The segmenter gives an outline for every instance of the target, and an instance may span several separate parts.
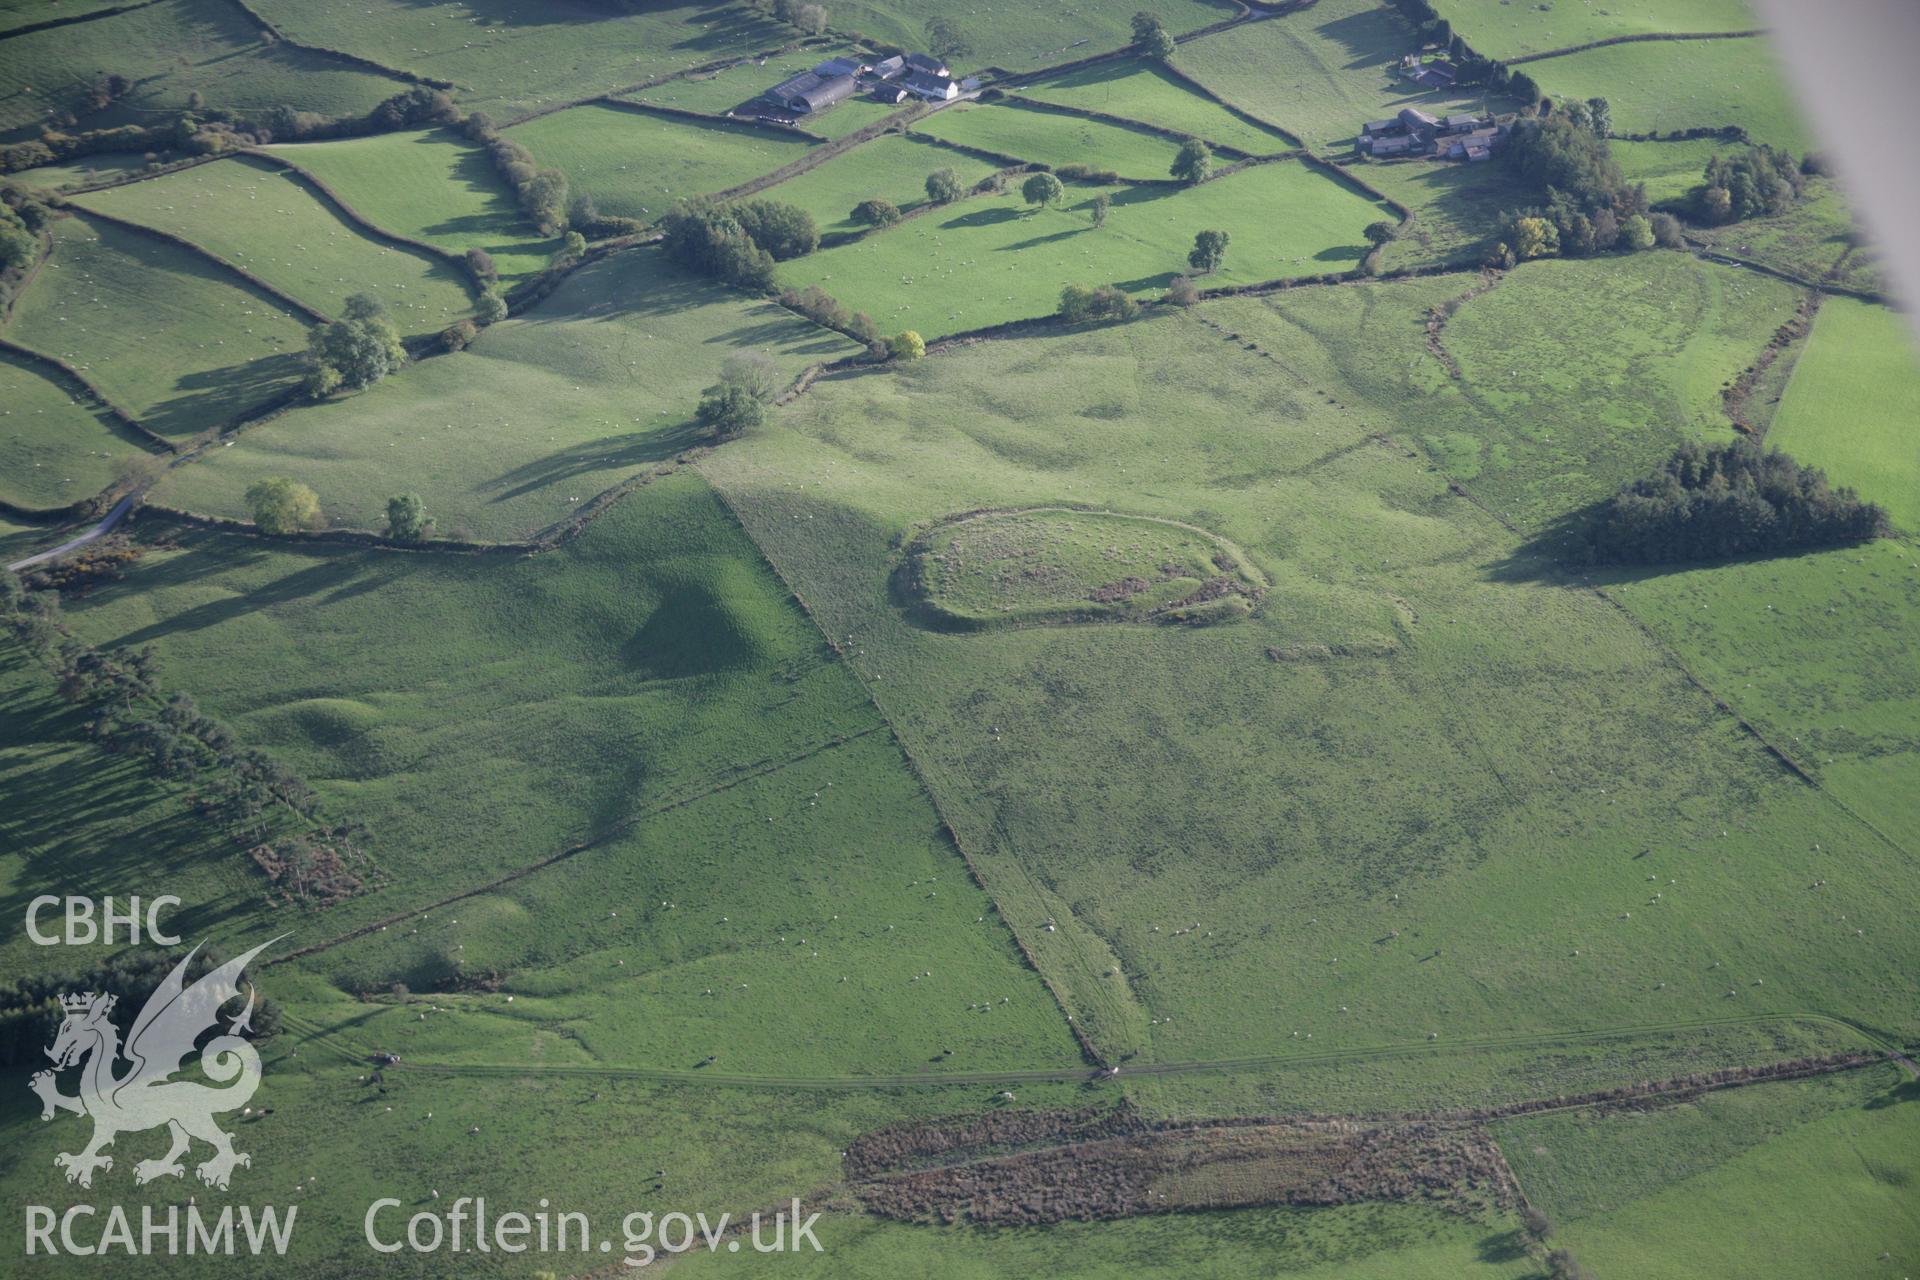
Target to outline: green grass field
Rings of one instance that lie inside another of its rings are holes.
[[[1920,366],[1909,318],[1887,308],[1835,297],[1825,303],[1794,371],[1768,437],[1769,444],[1826,470],[1834,484],[1851,485],[1887,508],[1895,522],[1910,530],[1920,525],[1920,465],[1904,427],[1920,409]]]
[[[1669,132],[1697,127],[1744,126],[1755,141],[1785,147],[1798,156],[1810,145],[1811,135],[1798,114],[1770,47],[1758,38],[1688,42],[1646,42],[1612,46],[1526,64],[1523,68],[1549,97],[1606,97],[1611,104],[1614,129],[1619,133]]]
[[[1512,1224],[1462,1219],[1426,1206],[1371,1204],[1324,1209],[1285,1208],[1144,1217],[1105,1223],[1072,1222],[1041,1229],[932,1228],[853,1216],[823,1219],[818,1233],[825,1251],[819,1256],[689,1257],[684,1264],[694,1276],[735,1275],[859,1276],[947,1275],[972,1279],[1022,1273],[1082,1279],[1123,1275],[1168,1280],[1178,1276],[1222,1280],[1253,1274],[1281,1274],[1306,1280],[1386,1280],[1411,1274],[1441,1280],[1516,1280],[1536,1273],[1523,1258],[1504,1256],[1500,1247]]]
[[[125,432],[108,414],[74,398],[72,391],[48,379],[40,369],[8,352],[0,352],[0,427],[0,498],[29,509],[62,507],[101,491],[115,478],[115,459],[132,459],[148,452],[145,445]]]
[[[1713,138],[1632,142],[1614,139],[1609,148],[1628,183],[1644,183],[1652,203],[1683,200],[1702,183],[1705,166],[1714,156],[1739,150],[1739,145]]]
[[[1763,1273],[1850,1276],[1898,1274],[1920,1262],[1920,1218],[1907,1191],[1914,1174],[1913,1144],[1920,1133],[1920,1110],[1904,1073],[1887,1066],[1849,1078],[1759,1086],[1641,1115],[1586,1116],[1517,1122],[1506,1129],[1507,1148],[1523,1183],[1561,1224],[1553,1240],[1570,1248],[1597,1273],[1669,1277]]]
[[[509,191],[482,150],[448,131],[393,134],[272,148],[272,152],[323,181],[363,215],[382,228],[458,253],[477,247],[491,254],[504,281],[541,271],[559,247],[558,240],[542,240],[522,218]]]
[[[6,335],[19,344],[65,360],[150,429],[169,438],[185,438],[221,424],[291,387],[299,376],[306,329],[283,305],[212,263],[158,239],[81,216],[57,223],[54,256],[19,300]]]
[[[819,284],[852,308],[870,313],[884,331],[912,328],[930,336],[1054,312],[1063,285],[1115,283],[1131,292],[1152,294],[1189,269],[1185,258],[1199,229],[1225,229],[1232,237],[1224,266],[1203,284],[1230,285],[1352,269],[1365,251],[1361,228],[1391,212],[1322,172],[1295,161],[1260,165],[1189,189],[1164,186],[1111,189],[1112,207],[1104,227],[1093,228],[1087,209],[1093,190],[1069,185],[1064,208],[1034,209],[1016,192],[967,200],[856,242],[781,264],[781,280],[793,285]]]
[[[1619,598],[1716,691],[1844,802],[1905,844],[1920,817],[1920,755],[1906,730],[1920,706],[1920,685],[1909,657],[1920,634],[1914,619],[1920,603],[1920,578],[1911,541],[1883,541],[1870,546],[1647,574],[1619,574],[1610,579]],[[1825,856],[1810,866],[1824,876]]]
[[[1534,532],[1648,470],[1685,439],[1723,439],[1729,428],[1720,406],[1719,389],[1749,363],[1793,310],[1796,292],[1785,283],[1679,254],[1652,252],[1631,257],[1547,262],[1514,270],[1489,292],[1456,302],[1485,283],[1477,274],[1386,285],[1374,290],[1301,292],[1224,305],[1221,317],[1271,348],[1290,352],[1303,333],[1333,348],[1346,374],[1367,393],[1406,415],[1408,437],[1501,517]],[[1461,374],[1457,378],[1423,343],[1424,320],[1432,306],[1452,310],[1441,339]],[[1576,329],[1589,337],[1579,362],[1546,357],[1562,334]]]
[[[465,271],[416,250],[389,245],[348,222],[292,178],[253,162],[237,159],[166,174],[153,180],[81,196],[75,203],[177,235],[250,272],[324,314],[337,315],[347,296],[368,293],[384,303],[403,334],[434,332],[471,311],[472,302]]]
[[[85,115],[81,128],[148,122],[154,116],[184,109],[196,91],[210,104],[238,111],[259,111],[296,101],[302,109],[332,115],[360,115],[407,86],[404,82],[316,53],[262,43],[258,29],[236,7],[190,0],[166,0],[125,13],[12,38],[0,43],[0,142],[33,138],[50,111],[78,109],[84,90],[111,73],[136,81],[133,91],[105,111]]]
[[[1091,333],[971,347],[895,376],[824,380],[749,449],[726,449],[701,463],[832,633],[853,636],[860,670],[917,760],[1009,920],[1058,923],[1022,933],[1081,1024],[1112,1054],[1167,1059],[1348,1048],[1550,1028],[1687,1022],[1745,1012],[1847,1007],[1900,1021],[1896,973],[1910,940],[1886,895],[1906,857],[1773,763],[1618,609],[1526,570],[1517,539],[1447,491],[1446,480],[1404,443],[1429,417],[1423,400],[1341,377],[1355,349],[1394,369],[1393,330],[1417,353],[1422,311],[1407,290],[1443,298],[1458,285],[1443,278],[1415,285],[1293,290],[1274,299],[1294,321],[1281,333],[1251,328],[1253,301]],[[1190,521],[1233,541],[1279,583],[1247,624],[1203,630],[1090,626],[942,636],[902,617],[887,588],[895,540],[913,524],[963,510],[1061,501]],[[1789,913],[1807,892],[1803,851],[1823,841],[1853,868],[1817,912]],[[1222,329],[1259,339],[1281,367],[1225,339]]]
[[[10,31],[19,27],[56,18],[72,18],[116,6],[121,0],[51,0],[0,0],[0,32]]]
[[[822,233],[865,231],[850,215],[853,207],[870,197],[886,198],[906,213],[926,203],[926,176],[941,168],[952,169],[966,190],[995,171],[994,165],[910,135],[876,138],[766,190],[764,198],[797,205],[809,211]]]
[[[119,179],[132,176],[145,168],[145,157],[140,153],[109,152],[77,157],[68,162],[38,166],[11,176],[14,180],[26,186],[45,191],[58,191],[72,187]]]
[[[1011,103],[976,104],[961,103],[930,114],[914,125],[915,131],[1017,160],[1056,166],[1081,162],[1129,179],[1165,179],[1179,147],[1171,140],[1094,120]]]
[[[1745,0],[1616,0],[1604,7],[1560,0],[1549,3],[1512,4],[1507,0],[1439,0],[1436,8],[1476,48],[1488,56],[1501,59],[1544,52],[1613,37],[1652,34],[1729,32],[1757,29],[1761,24]]]
[[[155,644],[173,675],[250,742],[270,748],[320,788],[327,803],[364,819],[385,889],[328,911],[316,934],[422,905],[588,841],[570,860],[312,961],[346,991],[378,990],[397,980],[425,992],[457,990],[464,975],[504,974],[520,1000],[455,998],[455,1014],[419,1025],[423,1006],[380,1006],[355,1028],[356,1040],[406,1045],[409,1059],[515,1063],[513,1030],[565,1039],[553,1060],[687,1069],[717,1051],[734,1072],[908,1072],[954,1046],[954,1067],[1078,1061],[1065,1027],[958,855],[871,704],[703,482],[683,472],[624,502],[563,553],[529,559],[422,558],[336,550],[272,552],[217,536],[187,536],[75,610],[76,627],[99,644]]]
[[[765,90],[782,81],[806,71],[829,58],[844,55],[860,57],[860,51],[848,45],[811,45],[775,52],[762,63],[757,60],[730,65],[706,73],[674,78],[649,86],[630,95],[635,100],[678,109],[720,115],[733,108],[752,104]],[[836,115],[848,104],[843,102],[824,115],[823,119]]]
[[[658,218],[678,200],[725,190],[777,169],[804,155],[811,144],[803,138],[739,124],[707,124],[601,105],[587,105],[535,119],[507,134],[528,148],[540,163],[558,167],[569,175],[574,189],[591,195],[603,212],[642,219]]]
[[[1138,7],[1124,0],[1086,0],[1069,8],[1000,3],[958,9],[924,0],[849,0],[836,8],[831,19],[836,29],[865,32],[870,38],[918,49],[925,45],[928,21],[941,16],[955,24],[973,52],[954,60],[959,73],[996,65],[1015,70],[1049,65],[1126,45],[1131,38],[1129,22]],[[1152,9],[1170,33],[1184,33],[1233,17],[1235,10],[1218,0],[1164,0]]]
[[[572,515],[589,499],[637,472],[661,465],[696,443],[691,418],[700,390],[714,381],[726,356],[737,350],[764,350],[788,373],[853,352],[853,344],[768,303],[757,302],[676,271],[651,250],[617,255],[578,273],[539,306],[492,327],[467,351],[423,361],[405,373],[351,399],[302,407],[250,432],[203,463],[172,472],[159,499],[193,510],[245,517],[244,489],[263,476],[292,473],[316,488],[328,517],[339,526],[383,528],[386,497],[403,488],[421,493],[444,535],[499,540],[522,538]]]
[[[667,0],[611,15],[606,7],[569,0],[450,0],[427,4],[396,0],[262,0],[260,11],[294,38],[367,57],[420,74],[454,81],[456,98],[503,122],[535,109],[621,89],[709,63],[776,49],[796,39],[795,30],[738,5],[717,5],[698,0]]]
[[[1173,63],[1227,101],[1303,139],[1310,147],[1333,154],[1347,153],[1363,124],[1413,106],[1437,115],[1482,109],[1483,99],[1477,91],[1431,92],[1397,79],[1390,69],[1412,47],[1413,31],[1393,9],[1369,0],[1322,0],[1309,9],[1226,31],[1180,46]]]
[[[1382,249],[1382,270],[1431,265],[1481,266],[1493,245],[1502,213],[1531,206],[1538,198],[1536,191],[1499,164],[1467,165],[1416,159],[1368,164],[1356,170],[1357,176],[1413,210],[1413,224]]]
[[[1229,146],[1254,155],[1267,155],[1291,149],[1294,143],[1278,130],[1250,123],[1215,103],[1154,64],[1139,60],[1123,60],[1090,67],[1013,87],[1019,95],[1129,118],[1203,138],[1213,144]]]

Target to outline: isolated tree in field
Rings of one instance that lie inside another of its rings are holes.
[[[423,537],[431,523],[423,501],[417,493],[408,492],[391,497],[386,504],[387,534],[390,538],[405,541],[418,541]]]
[[[718,441],[733,439],[761,422],[764,416],[763,405],[747,388],[723,382],[706,390],[697,406],[695,420]]]
[[[1610,102],[1604,97],[1592,97],[1585,102],[1589,126],[1596,135],[1603,138],[1611,136],[1613,127]]]
[[[866,226],[881,227],[891,226],[901,220],[901,212],[891,201],[878,197],[860,201],[851,212],[851,219],[855,222]]]
[[[1549,1280],[1593,1280],[1593,1273],[1575,1258],[1568,1249],[1556,1249],[1549,1253],[1547,1259]]]
[[[579,231],[569,231],[563,236],[561,248],[554,254],[553,265],[561,265],[577,261],[584,257],[587,247],[586,239]]]
[[[475,315],[478,322],[482,324],[491,324],[503,319],[508,315],[508,305],[496,286],[484,290],[476,304]]]
[[[926,352],[925,342],[917,331],[907,330],[886,340],[891,357],[898,360],[916,360],[923,357]]]
[[[1550,222],[1541,217],[1524,216],[1514,219],[1508,241],[1515,259],[1523,261],[1555,253],[1559,247],[1558,229]]]
[[[1165,297],[1168,302],[1181,307],[1191,307],[1199,301],[1199,290],[1190,277],[1183,275],[1178,275],[1169,284]]]
[[[338,390],[359,390],[371,385],[405,364],[408,357],[397,330],[381,304],[369,295],[357,294],[347,298],[343,318],[311,329],[307,357],[309,390],[317,399]]]
[[[1064,187],[1054,173],[1040,172],[1031,175],[1023,182],[1021,190],[1023,197],[1028,203],[1037,207],[1045,207],[1056,203],[1064,197]]]
[[[1111,196],[1105,192],[1100,192],[1095,195],[1089,205],[1089,216],[1094,227],[1098,228],[1104,226],[1111,204]]]
[[[1643,251],[1653,247],[1656,239],[1652,224],[1649,218],[1640,214],[1633,214],[1621,223],[1619,243],[1622,247],[1635,252]]]
[[[1213,157],[1210,149],[1204,141],[1197,139],[1188,139],[1181,147],[1170,168],[1170,173],[1176,180],[1192,184],[1203,182],[1211,174]]]
[[[1551,1220],[1545,1212],[1534,1206],[1529,1205],[1521,1213],[1522,1226],[1535,1241],[1544,1241],[1553,1231]]]
[[[244,497],[260,530],[270,534],[285,534],[319,527],[323,521],[317,496],[311,488],[284,475],[261,479],[246,490]]]
[[[947,204],[959,199],[963,192],[962,185],[955,171],[951,168],[944,167],[934,171],[927,176],[925,183],[925,189],[928,199],[935,204]]]
[[[1175,52],[1176,44],[1157,15],[1147,11],[1138,11],[1132,18],[1133,46],[1140,55],[1156,59],[1166,59]]]
[[[1225,230],[1204,230],[1196,234],[1194,245],[1188,256],[1188,265],[1200,273],[1211,274],[1222,265],[1230,237]]]
[[[1378,220],[1367,225],[1362,232],[1368,242],[1376,247],[1383,245],[1392,239],[1396,231],[1395,223],[1384,220]]]
[[[486,250],[476,247],[467,250],[465,256],[466,265],[471,275],[483,286],[498,282],[497,265],[492,257]]]
[[[792,24],[806,35],[817,36],[825,33],[828,23],[827,9],[818,4],[801,4],[795,9]]]
[[[964,35],[952,21],[943,16],[937,16],[927,23],[927,49],[950,65],[971,55],[974,51]]]
[[[1096,320],[1123,320],[1132,318],[1138,311],[1138,304],[1122,290],[1110,284],[1091,288],[1079,285],[1067,285],[1062,291],[1058,313],[1068,323],[1079,323]]]
[[[779,392],[783,382],[778,366],[768,355],[757,351],[742,351],[729,356],[723,363],[721,371],[721,385],[741,387],[761,403],[770,403]]]
[[[478,335],[478,326],[471,319],[461,319],[443,330],[440,336],[441,344],[446,351],[455,352],[465,349]]]

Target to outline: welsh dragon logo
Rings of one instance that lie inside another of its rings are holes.
[[[171,1079],[206,1031],[215,1027],[221,1007],[240,994],[238,981],[244,969],[271,941],[217,967],[189,986],[184,976],[199,946],[182,959],[146,1002],[131,1027],[124,1047],[110,1018],[117,997],[91,992],[63,994],[61,1000],[65,1016],[49,1054],[55,1068],[35,1073],[29,1085],[43,1102],[42,1120],[52,1120],[60,1110],[94,1119],[93,1139],[80,1152],[55,1155],[69,1182],[90,1188],[95,1170],[112,1170],[113,1158],[102,1151],[120,1134],[167,1126],[173,1144],[164,1156],[135,1164],[136,1184],[186,1173],[180,1158],[189,1153],[194,1138],[213,1147],[213,1154],[195,1170],[208,1186],[226,1190],[233,1168],[251,1163],[248,1155],[234,1150],[231,1135],[220,1128],[214,1117],[244,1105],[258,1088],[262,1075],[259,1054],[246,1039],[256,999],[250,984],[245,1008],[199,1052],[202,1073],[225,1087]],[[82,1063],[78,1096],[59,1093],[56,1072]]]

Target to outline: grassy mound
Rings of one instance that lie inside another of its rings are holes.
[[[1159,519],[1065,508],[1034,508],[963,515],[940,523],[912,544],[907,565],[912,589],[930,618],[957,628],[1092,621],[1210,622],[1245,617],[1266,585],[1231,545],[1197,528]]]

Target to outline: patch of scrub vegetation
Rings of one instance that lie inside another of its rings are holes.
[[[455,83],[454,94],[464,105],[482,107],[497,120],[625,87],[699,66],[779,48],[798,39],[798,31],[743,4],[716,5],[705,0],[653,0],[643,5],[606,4],[585,0],[445,0],[430,4],[399,0],[261,0],[255,7],[291,37]]]
[[[1396,78],[1392,69],[1415,44],[1415,32],[1395,10],[1374,0],[1319,0],[1317,4],[1272,20],[1251,22],[1181,45],[1172,60],[1175,66],[1227,101],[1296,136],[1311,147],[1330,152],[1347,152],[1363,123],[1391,115],[1408,106],[1439,116],[1486,109],[1484,91],[1475,87],[1430,91]],[[1504,110],[1512,104],[1495,99]]]
[[[186,110],[197,94],[203,101],[241,113],[261,112],[286,103],[297,103],[301,109],[333,116],[361,115],[407,86],[404,82],[319,53],[268,42],[237,5],[200,3],[196,0],[164,0],[119,14],[9,38],[0,43],[0,143],[31,139],[52,114],[78,112],[82,130],[153,122],[153,116]],[[83,98],[108,75],[121,75],[131,86],[101,111],[88,110]]]
[[[21,507],[45,509],[63,507],[104,490],[116,477],[119,467],[150,455],[147,447],[104,411],[45,377],[37,368],[9,352],[0,352],[0,499]]]
[[[1235,148],[1251,155],[1268,155],[1293,149],[1294,142],[1281,131],[1245,120],[1197,91],[1157,63],[1138,59],[1122,59],[1094,65],[1031,83],[1016,83],[1011,90],[1018,95],[1133,119],[1202,138],[1212,144]],[[1106,167],[1097,158],[1081,157],[1097,167]]]
[[[155,433],[182,439],[220,424],[292,388],[300,377],[306,330],[285,305],[213,263],[157,238],[82,216],[62,219],[54,227],[54,254],[19,299],[6,335],[17,343],[63,360]]]
[[[1247,616],[1267,585],[1232,546],[1202,530],[1170,521],[1073,508],[1033,508],[972,513],[940,522],[910,545],[906,567],[912,593],[937,623],[962,628],[1092,621],[1218,622]]]
[[[1709,686],[1829,791],[1902,843],[1920,826],[1920,752],[1910,730],[1920,712],[1920,678],[1911,657],[1920,646],[1920,554],[1910,540],[1883,540],[1865,546],[1656,572],[1610,572],[1599,579]],[[1815,836],[1809,879],[1847,873],[1834,863],[1835,841]]]
[[[542,270],[560,246],[557,239],[542,240],[524,220],[486,153],[452,132],[434,130],[273,147],[268,150],[316,176],[365,217],[382,228],[460,254],[477,247],[492,256],[501,278],[511,280]]]
[[[434,332],[471,310],[472,297],[464,271],[418,250],[390,245],[341,217],[315,194],[268,162],[228,159],[77,197],[75,204],[178,236],[247,271],[308,306],[330,316],[340,315],[345,298],[363,292],[381,301],[404,334]]]
[[[729,354],[749,349],[767,355],[782,376],[857,352],[857,346],[768,302],[756,301],[680,271],[648,248],[619,254],[579,269],[538,306],[490,327],[466,350],[424,360],[355,397],[301,407],[247,432],[214,456],[171,472],[156,500],[203,513],[249,518],[246,489],[267,476],[292,475],[316,490],[327,518],[337,526],[382,530],[387,499],[398,490],[418,492],[442,537],[517,540],[576,515],[591,498],[641,471],[663,466],[702,441],[692,417],[696,402]]]
[[[504,134],[528,148],[540,163],[566,172],[574,191],[590,196],[603,213],[650,221],[663,216],[677,201],[727,190],[780,168],[804,155],[812,144],[805,138],[743,124],[693,121],[608,105],[590,104],[535,118]]]
[[[699,463],[862,673],[996,899],[1083,1029],[1108,1053],[1141,1061],[1330,1051],[1818,1009],[1910,1026],[1895,978],[1917,944],[1898,902],[1910,859],[1768,757],[1627,615],[1594,594],[1568,590],[1505,529],[1456,493],[1411,442],[1428,425],[1430,402],[1398,380],[1422,350],[1424,300],[1458,295],[1462,281],[1308,288],[1083,332],[965,346],[893,374],[832,376],[771,418],[745,449],[721,449]],[[1224,628],[1105,626],[1008,628],[986,639],[914,627],[888,591],[887,570],[918,524],[961,510],[1063,501],[1197,523],[1239,546],[1276,583],[1252,618]],[[1846,867],[1808,911],[1806,851],[1818,842]],[[1244,322],[1278,298],[1271,329]],[[1299,660],[1316,643],[1339,660]]]
[[[1604,97],[1610,102],[1615,133],[1640,134],[1737,125],[1746,129],[1752,140],[1785,148],[1797,155],[1806,150],[1811,137],[1792,100],[1771,47],[1758,38],[1682,42],[1660,41],[1613,45],[1530,63],[1521,68],[1554,100]]]
[[[883,137],[866,143],[766,190],[759,198],[795,205],[809,212],[822,232],[853,232],[867,229],[851,217],[854,206],[870,198],[886,199],[906,214],[927,203],[926,178],[939,169],[952,169],[963,191],[968,191],[995,171],[995,166],[974,157],[943,148],[912,135]]]
[[[1785,1105],[1803,1114],[1803,1122],[1771,1134],[1768,1116],[1734,1118],[1718,1106],[1714,1119],[1734,1131],[1733,1140],[1766,1134],[1764,1139],[1667,1186],[1655,1170],[1656,1192],[1629,1197],[1627,1184],[1607,1210],[1572,1220],[1555,1232],[1553,1243],[1571,1248],[1597,1275],[1631,1275],[1656,1280],[1684,1280],[1705,1275],[1843,1275],[1904,1274],[1920,1261],[1920,1212],[1912,1192],[1920,1140],[1920,1090],[1889,1067],[1863,1075],[1878,1091],[1822,1115],[1807,1115],[1812,1106],[1806,1097]],[[1659,1155],[1684,1136],[1646,1134]],[[1597,1158],[1628,1154],[1607,1142]],[[1656,1129],[1660,1115],[1637,1125],[1644,1132]]]
[[[1077,163],[1130,179],[1166,179],[1180,144],[1170,139],[1087,118],[1004,101],[992,103],[962,103],[931,113],[913,124],[913,131],[1010,158],[1055,167]]]
[[[1113,283],[1132,293],[1152,293],[1191,269],[1186,259],[1198,231],[1226,230],[1231,238],[1223,267],[1198,281],[1205,286],[1243,285],[1281,278],[1351,270],[1365,253],[1363,227],[1389,214],[1384,207],[1325,173],[1295,161],[1257,165],[1194,187],[1150,186],[1095,189],[1069,185],[1063,207],[1031,207],[1015,192],[962,201],[870,237],[780,264],[779,279],[794,288],[816,283],[853,309],[869,313],[886,333],[910,327],[928,337],[1055,312],[1065,285]],[[1094,200],[1103,191],[1111,200],[1104,224],[1096,228],[1089,213]]]
[[[1920,450],[1915,449],[1911,425],[1920,418],[1920,365],[1910,318],[1888,308],[1844,298],[1828,298],[1817,317],[1806,348],[1796,364],[1767,437],[1768,444],[1791,453],[1805,463],[1823,468],[1835,484],[1849,485],[1886,508],[1898,526],[1920,529]]]
[[[1650,34],[1736,32],[1753,30],[1760,24],[1745,0],[1613,0],[1604,7],[1579,0],[1521,3],[1516,0],[1433,0],[1434,6],[1472,46],[1491,58],[1502,59],[1542,53],[1603,39]]]

